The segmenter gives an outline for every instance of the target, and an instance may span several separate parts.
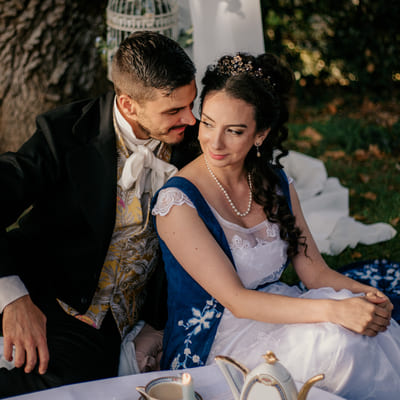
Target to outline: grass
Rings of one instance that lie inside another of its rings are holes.
[[[380,222],[389,223],[399,232],[400,226],[400,123],[398,118],[399,112],[385,109],[381,104],[375,106],[368,104],[368,113],[364,110],[362,105],[341,110],[337,108],[329,108],[329,104],[335,104],[335,99],[317,108],[297,110],[289,125],[290,134],[286,147],[323,160],[329,176],[337,177],[343,186],[350,189],[350,216],[365,224]],[[397,234],[392,240],[371,245],[358,245],[354,249],[348,248],[338,255],[334,256],[322,255],[328,264],[335,269],[355,261],[382,258],[396,261],[400,261],[400,241]],[[293,269],[289,268],[285,273],[284,280],[294,284],[298,279]]]

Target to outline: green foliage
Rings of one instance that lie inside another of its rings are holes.
[[[336,85],[348,86],[360,93],[374,96],[375,98],[390,97],[397,93],[400,86],[400,14],[400,2],[379,0],[260,0],[263,15],[266,50],[277,53],[291,65],[301,86]]]
[[[360,0],[354,1],[343,0],[334,2],[330,0],[326,2],[329,8],[335,10],[331,18],[330,26],[334,32],[332,39],[327,41],[327,48],[325,54],[328,61],[339,58],[344,60],[342,71],[346,75],[353,74],[360,88],[366,88],[379,95],[390,94],[394,85],[393,76],[400,73],[399,55],[400,43],[400,32],[399,27],[400,5],[399,1]]]

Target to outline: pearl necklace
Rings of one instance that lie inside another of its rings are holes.
[[[217,185],[225,196],[228,202],[235,213],[237,215],[241,217],[245,217],[246,216],[250,213],[253,199],[252,192],[252,183],[250,171],[248,174],[248,183],[250,191],[249,192],[249,200],[247,210],[243,213],[239,212],[239,211],[233,202],[226,190],[220,182],[209,166],[206,156],[204,156],[206,166],[210,174],[215,181]]]

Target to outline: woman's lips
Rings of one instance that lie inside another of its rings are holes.
[[[224,154],[215,154],[211,152],[209,152],[210,158],[217,160],[221,160],[225,158],[227,156]]]

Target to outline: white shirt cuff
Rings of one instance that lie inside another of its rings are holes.
[[[9,304],[21,297],[25,295],[29,294],[25,286],[21,280],[17,275],[11,275],[13,276],[8,276],[0,278],[0,313],[2,313],[5,307]]]

